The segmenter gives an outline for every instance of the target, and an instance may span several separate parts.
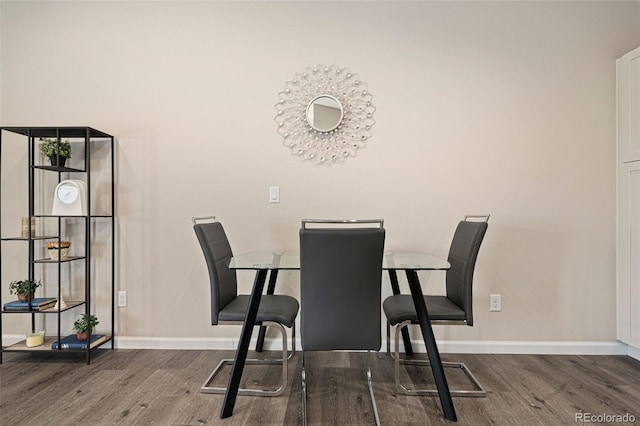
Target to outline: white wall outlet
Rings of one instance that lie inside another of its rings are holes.
[[[279,186],[270,186],[269,189],[269,203],[280,203],[280,190]]]
[[[120,307],[126,307],[127,305],[127,292],[125,291],[118,291],[117,296],[117,306]]]
[[[497,312],[501,311],[501,295],[499,294],[490,294],[490,311],[493,312]]]

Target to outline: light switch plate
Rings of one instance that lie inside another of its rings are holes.
[[[280,203],[280,190],[279,186],[270,186],[269,189],[269,202],[272,203]]]

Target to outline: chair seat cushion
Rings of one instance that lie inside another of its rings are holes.
[[[257,314],[256,323],[267,321],[277,322],[287,327],[291,328],[297,316],[299,309],[299,303],[295,298],[284,295],[263,295],[260,302],[259,309]],[[239,295],[220,310],[218,319],[221,321],[244,321],[247,308],[250,299],[250,295]]]
[[[394,326],[404,321],[410,320],[413,322],[418,322],[417,315],[411,295],[394,295],[385,299],[383,303],[383,308],[390,324]],[[445,296],[424,296],[425,301],[428,313],[431,320],[465,320],[465,312],[458,306]]]

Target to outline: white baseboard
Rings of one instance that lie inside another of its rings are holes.
[[[626,345],[618,341],[604,342],[562,341],[443,341],[438,343],[439,352],[446,353],[464,353],[487,354],[541,354],[564,355],[627,355]],[[414,350],[425,352],[424,344],[414,346]]]
[[[441,353],[511,354],[599,355],[630,355],[626,344],[617,341],[607,342],[548,342],[526,341],[438,341],[438,346]],[[127,349],[189,349],[212,350],[235,350],[238,343],[238,338],[155,338],[121,337],[115,336],[116,348]],[[281,350],[281,339],[265,339],[264,350]],[[424,343],[414,341],[412,345],[414,352],[426,352]],[[296,340],[296,350],[301,350],[300,341]],[[386,341],[382,341],[381,351],[386,350]],[[255,339],[253,339],[249,348],[255,347]]]
[[[603,342],[593,342],[577,341],[573,342],[551,341],[438,341],[438,347],[441,353],[505,354],[538,354],[561,355],[627,355],[640,360],[640,349],[629,346],[619,341]],[[215,338],[149,337],[115,336],[115,349],[151,349],[174,350],[235,350],[239,339],[229,337]],[[264,350],[281,350],[281,339],[265,339]],[[3,345],[10,345],[24,339],[24,335],[3,335]],[[413,340],[412,345],[414,351],[418,353],[426,352],[424,344]],[[387,341],[383,341],[381,351],[385,351]],[[300,341],[296,340],[297,350],[301,350]],[[255,347],[255,339],[253,339],[249,348]]]
[[[633,358],[640,361],[640,349],[632,346],[628,346],[628,351],[627,355],[628,355]]]
[[[115,336],[115,348],[120,349],[153,349],[176,350],[235,350],[238,343],[238,338],[192,338],[170,337],[163,338],[151,337],[139,337]],[[272,349],[267,347],[267,343],[265,340],[265,349]]]

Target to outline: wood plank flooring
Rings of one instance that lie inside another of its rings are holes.
[[[238,396],[233,417],[221,421],[219,417],[224,395],[200,394],[199,388],[220,359],[233,357],[233,351],[100,350],[93,356],[91,365],[85,365],[83,356],[21,353],[5,353],[0,370],[0,425],[230,425],[301,425],[301,354],[297,354],[289,366],[289,386],[283,396],[273,398]],[[640,425],[640,361],[622,356],[476,355],[443,354],[442,359],[464,361],[488,392],[487,398],[453,398],[460,425],[551,425],[576,424],[576,413],[590,413],[594,415],[632,415]],[[310,353],[305,355],[308,389],[309,425],[369,425],[374,423],[366,383],[366,353]],[[382,425],[431,425],[454,424],[443,419],[439,399],[430,397],[412,397],[395,394],[393,363],[384,353],[370,354],[376,399]],[[281,371],[275,366],[248,366],[241,386],[276,385]],[[402,381],[432,381],[430,372],[406,366]],[[446,370],[450,387],[462,387],[466,382],[462,372]],[[215,383],[226,386],[224,376]]]

